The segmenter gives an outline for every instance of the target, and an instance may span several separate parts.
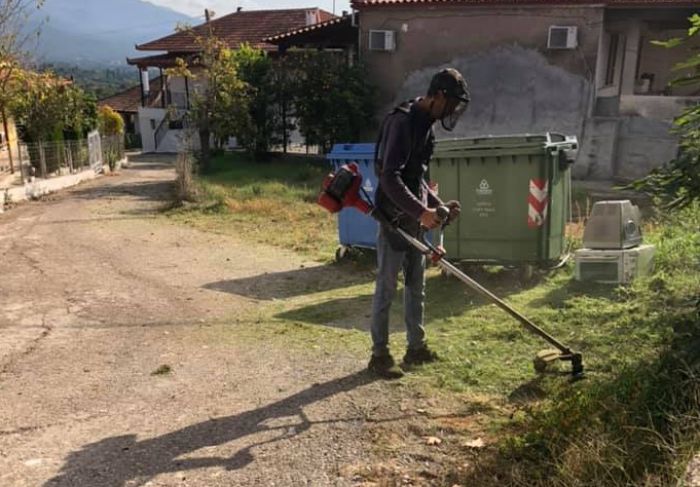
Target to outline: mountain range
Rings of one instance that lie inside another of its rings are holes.
[[[178,24],[197,25],[201,20],[141,0],[46,0],[41,8],[30,16],[27,23],[27,32],[39,32],[38,38],[33,36],[26,47],[36,53],[37,62],[77,64],[82,66],[125,65],[126,56],[138,55],[134,45],[156,39],[174,32]]]

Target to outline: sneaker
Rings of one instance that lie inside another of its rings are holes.
[[[402,370],[396,365],[392,355],[375,356],[373,355],[369,363],[368,368],[369,371],[385,379],[396,379],[401,378],[404,374]]]
[[[437,353],[428,348],[427,344],[421,348],[417,349],[408,349],[404,356],[403,361],[406,365],[420,365],[437,361],[438,357]]]

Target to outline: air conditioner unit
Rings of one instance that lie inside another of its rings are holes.
[[[395,36],[395,32],[387,30],[369,30],[369,49],[375,51],[394,51],[396,47]]]
[[[547,47],[550,49],[574,49],[578,47],[578,38],[577,40],[578,28],[575,26],[550,26],[549,31]]]

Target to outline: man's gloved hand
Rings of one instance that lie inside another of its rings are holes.
[[[423,212],[420,217],[420,224],[424,227],[430,230],[439,227],[442,223],[439,217],[438,217],[436,209],[430,208]]]
[[[451,200],[444,205],[449,208],[450,212],[448,221],[451,222],[457,219],[461,212],[461,205],[459,201],[455,200]]]

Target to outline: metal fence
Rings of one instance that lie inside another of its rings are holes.
[[[123,158],[125,149],[123,136],[117,135],[99,137],[99,144],[89,143],[88,139],[14,144],[10,147],[0,148],[0,178],[7,178],[10,173],[17,175],[18,183],[28,181],[33,177],[48,178],[71,174],[93,167],[98,171],[102,163],[110,165]]]

